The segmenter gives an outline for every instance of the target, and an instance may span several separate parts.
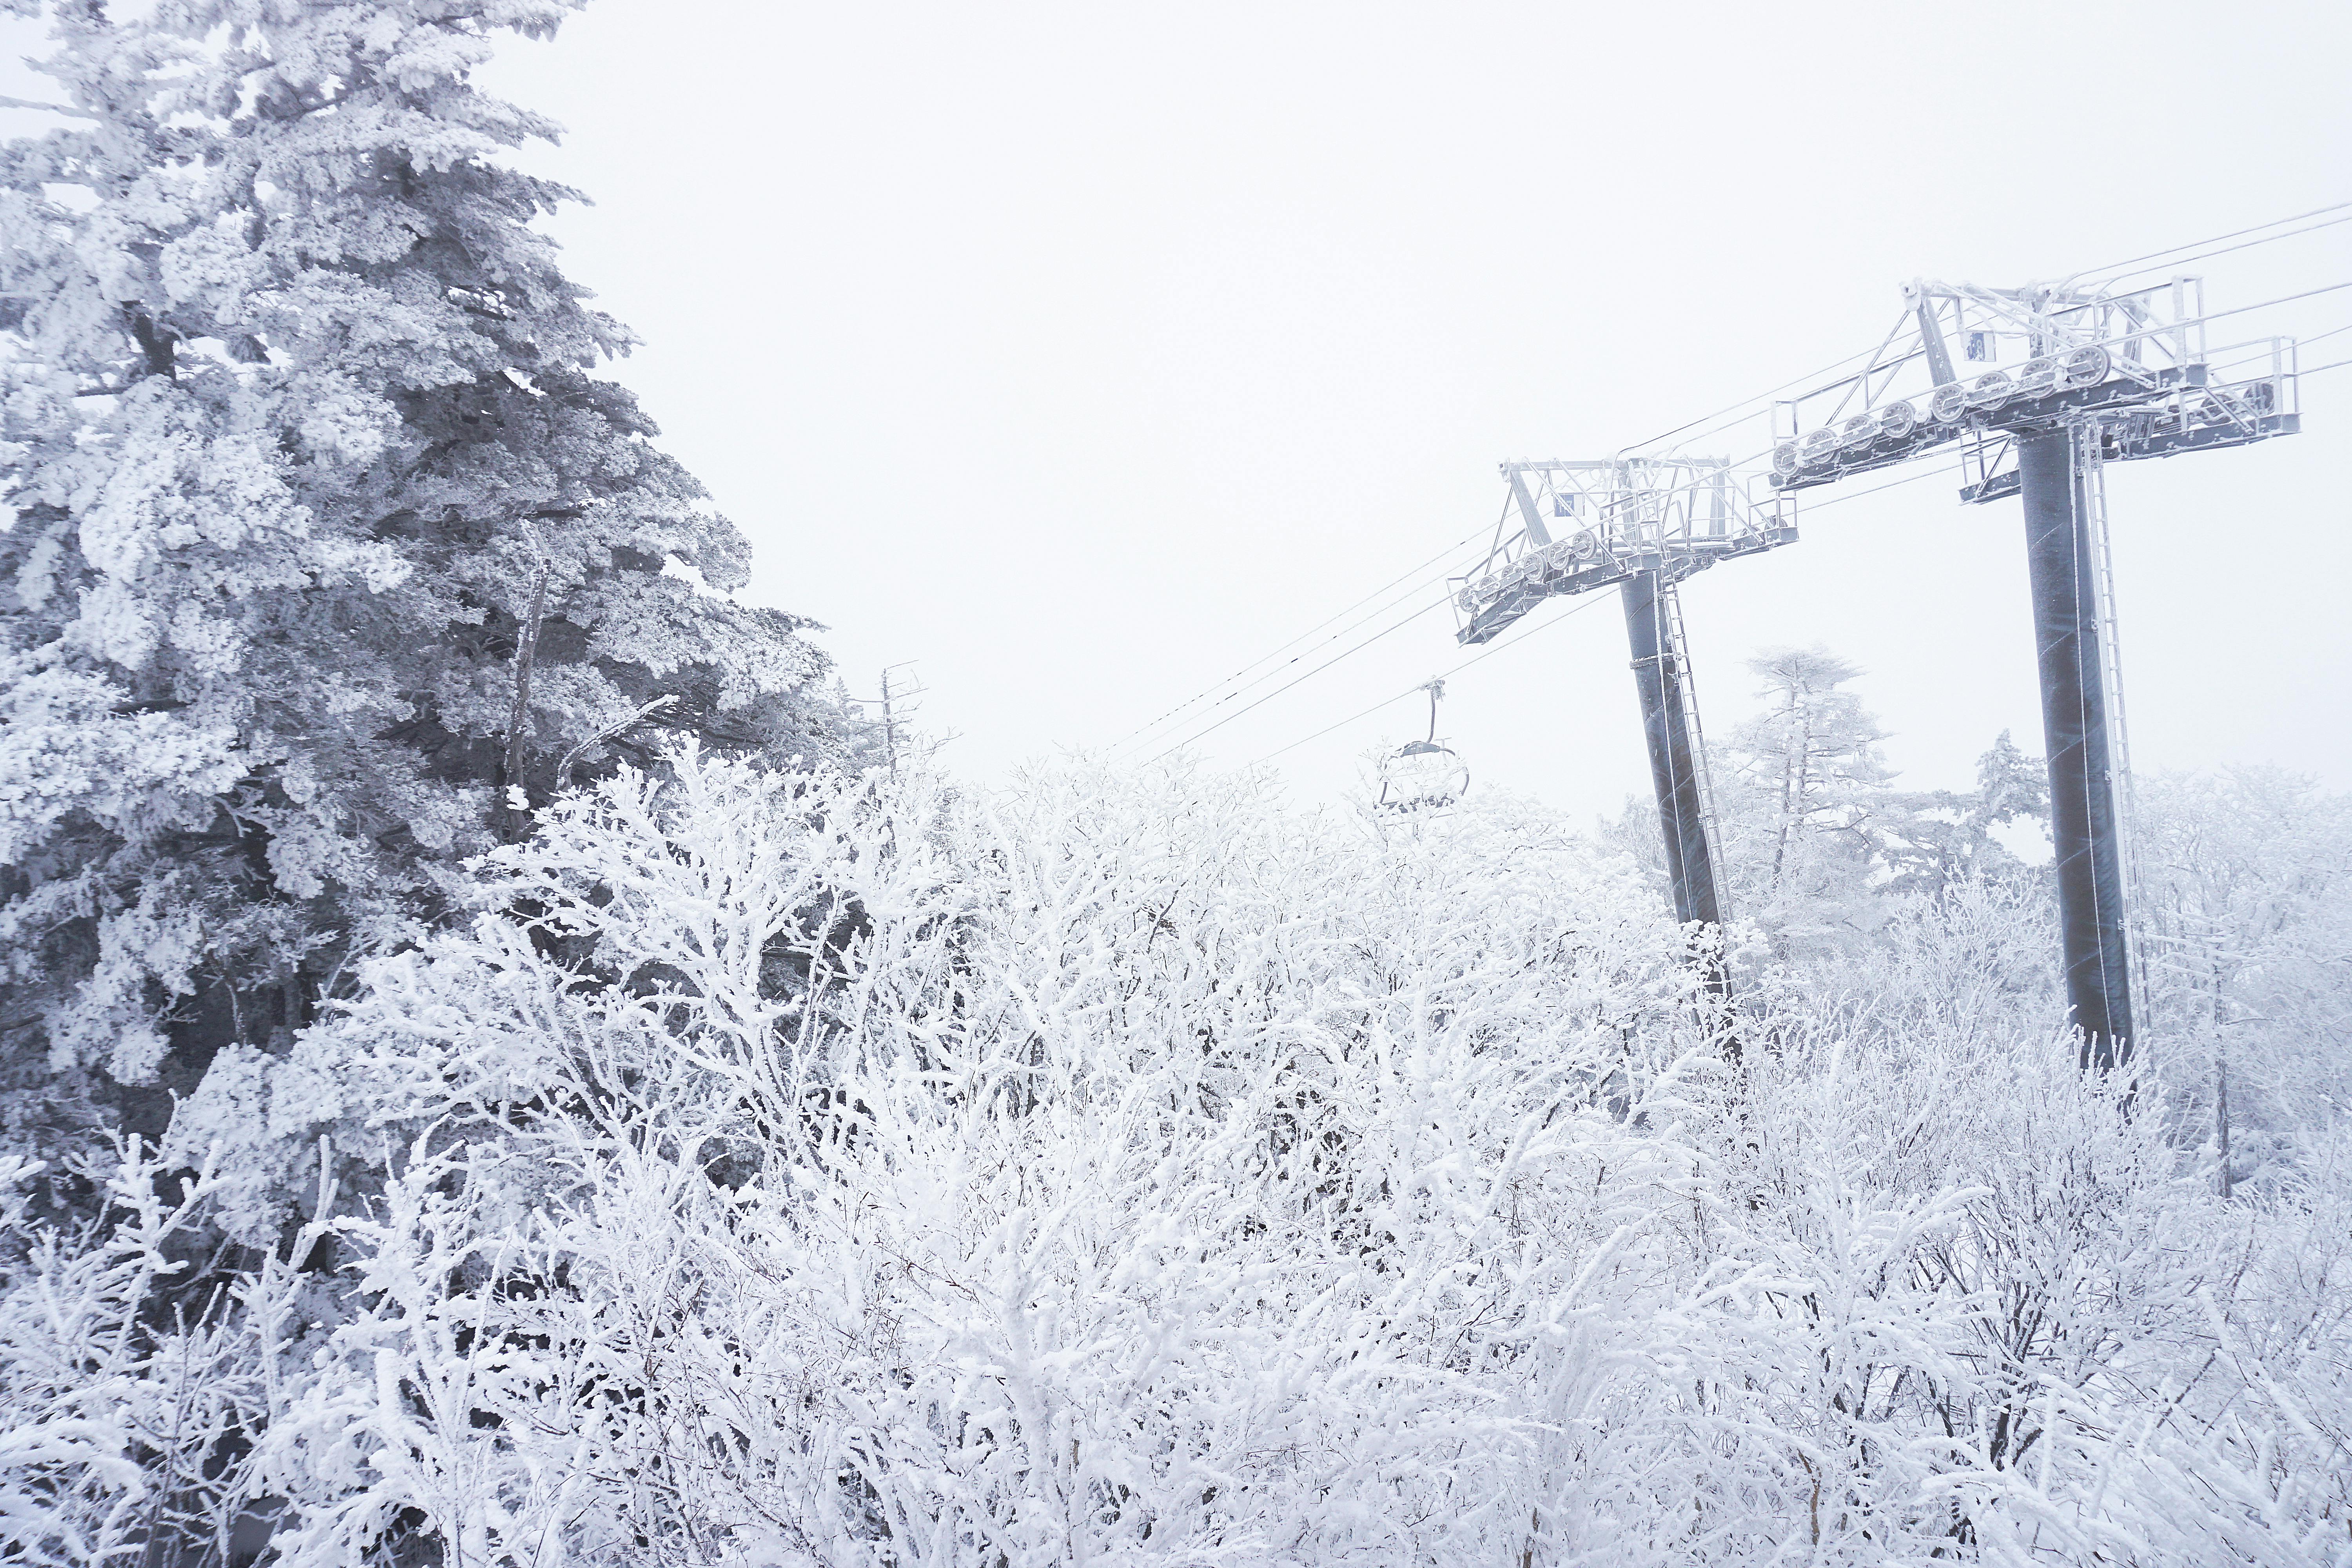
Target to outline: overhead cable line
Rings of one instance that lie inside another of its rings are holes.
[[[1344,616],[1477,538],[1476,532],[1446,547],[1336,612],[1260,658],[1255,659],[1142,725],[1110,742],[1109,749],[1114,750],[1176,716],[1190,707]]]
[[[2257,363],[2272,357],[2273,350],[2265,348],[2258,352],[2210,364],[2209,373],[2219,373],[2233,370],[2248,364]],[[2315,334],[2294,337],[2294,345],[2298,352],[2312,345],[2352,330],[2352,323],[2345,323]],[[2231,347],[2242,347],[2261,343],[2265,340],[2254,339]],[[2308,370],[2286,372],[2290,374],[2309,374],[2315,372]]]
[[[1442,672],[1435,679],[1444,680],[1506,649],[1513,647],[1549,627],[1561,623],[1607,600],[1596,598],[1589,599],[1559,616],[1538,625],[1507,640],[1496,644]],[[1429,681],[1420,682],[1320,730],[1255,760],[1249,766],[1260,765],[1428,688]]]
[[[1853,361],[1869,357],[1872,351],[1864,350],[1847,354],[1818,369],[1792,378],[1765,391],[1738,400],[1719,409],[1644,440],[1619,448],[1621,456],[1636,452],[1727,414],[1730,414],[1790,387],[1812,381]],[[1735,425],[1754,415],[1750,414],[1730,423]]]
[[[2163,268],[2153,268],[2110,275],[2106,280],[2109,287],[2121,279],[2182,266],[2240,250],[2267,244],[2347,223],[2352,223],[2351,213],[2285,233],[2200,252],[2173,259],[2163,264]]]
[[[2285,216],[2224,234],[2183,243],[2115,262],[2081,268],[2067,276],[2064,281],[2095,274],[2121,274],[2124,268],[2183,251],[2235,239],[2284,225],[2352,208],[2352,201],[2346,201]],[[2287,236],[2270,237],[2282,239]]]
[[[1155,754],[1147,761],[1146,766],[1195,743],[1221,728],[1335,665],[1362,651],[1396,631],[1450,602],[1452,595],[1450,592],[1373,635],[1264,696]]]
[[[2200,324],[2346,289],[2352,288],[2352,279],[2347,279],[2258,302],[2209,313],[2171,328],[2145,330],[2108,341],[2126,343],[2137,339],[2158,336],[2179,326]]]
[[[1922,470],[1865,489],[1841,495],[1828,500],[1810,503],[1805,509],[1806,515],[1891,489],[1940,476],[1947,477],[1962,474],[1965,470],[1964,464],[1953,463]]]
[[[1443,604],[1444,600],[1440,600],[1408,617],[1388,627],[1365,642],[1347,650],[1293,681],[1234,713],[1172,747],[1151,759],[1155,762],[1171,752],[1181,749],[1185,746],[1194,743],[1233,718],[1237,718],[1266,701],[1297,685],[1311,676],[1329,668],[1376,642],[1404,625]],[[1894,489],[1936,478],[1939,476],[1948,477],[1961,473],[1964,466],[1958,464],[1945,464],[1934,468],[1924,469],[1869,489],[1839,496],[1830,500],[1813,502],[1805,509],[1809,513],[1881,493]],[[2342,282],[2327,285],[2294,294],[2240,307],[2225,311],[2215,312],[2200,320],[2215,320],[2226,316],[2239,314],[2295,300],[2347,288],[2352,288],[2352,280],[2347,280]],[[1368,713],[1396,700],[1414,690],[1421,689],[1417,686],[1396,697],[1388,698],[1360,713],[1340,721],[1341,725],[1353,721]],[[1456,667],[1456,670],[1465,668],[1505,647],[1511,646],[1518,640],[1523,640],[1524,636],[1532,634],[1523,634],[1522,638],[1513,638],[1512,642],[1498,645]],[[2344,361],[2318,367],[2301,373],[2305,374],[2313,374],[2326,370],[2336,368],[2342,363],[2352,363],[2352,361]],[[1328,729],[1307,738],[1309,740],[1318,738],[1319,734],[1330,732]],[[2334,331],[2341,331],[2346,329],[2332,329],[2330,333],[2321,335],[2333,335]],[[1444,673],[1450,677],[1455,670],[1450,670]],[[1754,460],[1754,458],[1742,459],[1742,463]],[[1861,356],[1850,355],[1847,360]],[[1259,759],[1260,761],[1270,760],[1270,757]],[[1278,752],[1269,755],[1278,755],[1282,752]],[[1293,744],[1305,744],[1303,741]],[[1328,728],[1339,728],[1339,724]],[[1842,360],[1836,363],[1847,363]],[[1284,751],[1292,749],[1286,746]]]
[[[1174,752],[1193,744],[1232,721],[1337,664],[1362,651],[1445,603],[1442,597],[1382,629],[1370,637],[1346,649],[1254,701],[1230,714],[1226,715],[1154,755],[1150,761],[1156,762]],[[1843,356],[1819,369],[1793,378],[1766,391],[1728,405],[1714,413],[1688,422],[1644,440],[1619,449],[1621,458],[1639,452],[1729,415],[1734,414],[1790,387],[1811,382],[1857,360],[1868,359],[1874,362],[1885,352],[1885,344],[1882,343],[1878,350],[1860,352]],[[1218,683],[1115,743],[1114,748],[1158,727],[1267,660],[1276,657],[1304,638],[1342,618],[1356,609],[1431,563],[1460,549],[1476,537],[1475,533],[1457,542],[1379,590],[1321,623],[1266,656],[1245,666]],[[2183,251],[2195,251],[2199,246],[2213,246],[2251,235],[2260,235],[2263,230],[2275,228],[2281,225],[2352,209],[2352,202],[2346,202],[2279,219],[2203,240],[2188,242],[2105,267],[2083,269],[2069,276],[2079,278],[2093,272],[2105,272]],[[2352,280],[2346,280],[2218,312],[2200,318],[2200,321],[2218,320],[2316,296],[2352,287]],[[1876,487],[1813,504],[1808,510],[1817,510],[1823,507],[1835,505],[1926,479],[1959,471],[1958,466],[1943,466],[1905,477]],[[2201,259],[2203,256],[2223,254],[2227,250],[2242,249],[2291,237],[2340,223],[2352,222],[2352,214],[2282,234],[2267,235],[2242,245],[2226,246],[2223,249],[2209,250],[2195,256],[2181,258],[2181,261]],[[1389,698],[1306,739],[1310,741],[1404,697],[1423,688],[1418,684],[1395,697]],[[1449,675],[1476,663],[1505,647],[1514,646],[1531,632],[1490,648],[1458,666]],[[1702,433],[1714,434],[1716,429],[1727,428],[1744,423],[1765,411],[1758,408]],[[1373,616],[1366,616],[1333,634],[1327,641],[1336,641]],[[2337,368],[2352,361],[2339,361],[2301,372],[2305,374],[2315,374]],[[1302,740],[1258,760],[1266,761],[1307,742]],[[1241,689],[1246,690],[1271,678],[1275,671],[1268,671]],[[1304,652],[1292,656],[1281,668],[1296,664],[1309,655]],[[2152,330],[2116,341],[2128,342],[2132,338],[2158,335]],[[1732,466],[1744,468],[1756,458],[1745,458]],[[1242,693],[1235,690],[1219,701],[1230,701]],[[2339,328],[2318,335],[2323,339],[2345,329]],[[1386,612],[1375,611],[1374,616]]]
[[[1764,392],[1738,400],[1714,412],[1621,449],[1621,454],[1633,454],[1727,415],[1734,414],[1789,388],[1827,374],[1855,360],[1870,357],[1867,350],[1841,357],[1817,370],[1791,379]],[[2128,275],[2119,270],[2139,262],[2169,256],[2178,251],[2193,250],[2201,246],[2214,245],[2289,223],[2352,208],[2352,202],[2346,202],[2284,217],[2223,235],[2187,242],[2122,261],[2078,270],[2068,277],[2067,281],[2094,274]],[[2352,222],[2352,212],[2342,216],[2284,234],[2272,235],[2220,249],[2200,252],[2195,256],[2179,258],[2169,265],[2179,265],[2210,257],[2288,238],[2342,223]],[[1737,425],[1765,411],[1759,409],[1730,421],[1728,425]],[[2249,310],[2262,308],[2257,305],[2239,308]],[[1699,434],[1714,434],[1713,429]]]
[[[1112,742],[1108,750],[1114,751],[1171,720],[1249,672],[1389,591],[1476,540],[1486,530],[1482,528],[1449,545],[1297,636],[1135,730]],[[1286,663],[1294,663],[1308,655],[1303,651]],[[1333,638],[1345,635],[1351,626],[1333,634]]]
[[[1302,660],[1320,652],[1329,645],[1356,632],[1367,624],[1386,615],[1406,601],[1424,592],[1433,584],[1451,575],[1451,568],[1442,569],[1437,576],[1422,579],[1378,607],[1355,619],[1333,633],[1314,647],[1304,650],[1287,659],[1263,671],[1249,680],[1226,691],[1211,704],[1208,711],[1195,714],[1191,721],[1196,722],[1201,719],[1209,717],[1218,709],[1238,699],[1271,679],[1286,672]],[[1302,679],[1347,658],[1388,634],[1384,630],[1363,642],[1343,651],[1324,664],[1297,678]],[[1423,610],[1414,612],[1414,616],[1426,613],[1427,608],[1434,606],[1424,606]],[[1287,685],[1268,695],[1277,695],[1280,690],[1288,689]],[[1146,744],[1158,744],[1156,740]],[[1206,734],[1206,729],[1197,732]],[[1437,603],[1445,602],[1442,597]]]

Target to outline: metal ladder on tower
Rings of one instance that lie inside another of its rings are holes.
[[[2153,998],[2148,983],[2147,934],[2143,914],[2145,886],[2138,838],[2138,810],[2129,744],[2119,630],[2099,427],[2092,421],[2074,444],[2079,468],[2078,479],[2088,534],[2100,661],[2107,700],[2110,771],[2117,802],[2117,837],[2126,896],[2125,927],[2127,959],[2132,983],[2142,998]],[[2142,1018],[2139,1026],[2144,1035],[2148,1020]]]
[[[1678,683],[1687,724],[1694,773],[1701,805],[1702,829],[1706,838],[1709,863],[1715,869],[1716,895],[1722,919],[1729,920],[1728,900],[1723,880],[1724,863],[1718,810],[1712,784],[1708,749],[1706,742],[1680,605],[1678,586],[1662,582],[1659,593],[1662,627],[1673,678]]]

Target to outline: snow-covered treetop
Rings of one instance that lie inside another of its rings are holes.
[[[142,899],[200,972],[266,948],[267,986],[302,979],[310,933],[394,930],[429,900],[430,867],[496,842],[510,785],[541,794],[645,739],[647,718],[733,749],[822,759],[841,745],[803,620],[731,598],[747,576],[748,544],[670,457],[629,394],[593,374],[631,341],[564,273],[538,220],[574,193],[506,165],[507,152],[556,127],[479,90],[470,78],[501,32],[546,37],[572,6],[541,0],[171,0],[118,20],[98,4],[50,4],[58,127],[0,150],[0,838],[31,877],[0,910],[0,936],[23,955],[58,1065],[132,1037],[122,1074],[149,1076],[201,986],[121,922]],[[256,1033],[251,1006],[225,996],[211,1033]]]

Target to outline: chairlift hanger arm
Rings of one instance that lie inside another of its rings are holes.
[[[1528,536],[1538,549],[1549,545],[1552,542],[1547,526],[1526,483],[1524,467],[1507,464],[1502,468],[1524,521]]]
[[[1914,284],[1914,310],[1923,348],[1937,384],[1946,384],[1956,379],[1952,363],[1942,335],[1932,298],[1926,290],[1924,285]]]

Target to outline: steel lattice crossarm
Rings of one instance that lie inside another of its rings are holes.
[[[1793,498],[1737,477],[1727,458],[1663,458],[1607,460],[1505,462],[1499,468],[1510,489],[1488,555],[1477,569],[1453,580],[1460,643],[1485,644],[1548,597],[1579,594],[1654,571],[1669,585],[1721,560],[1757,552],[1795,541]]]
[[[2200,279],[2183,277],[2158,288],[2117,294],[2040,284],[2007,290],[1919,280],[1906,287],[1905,310],[1864,370],[1777,405],[1770,484],[1784,493],[1902,462],[1948,444],[1962,444],[1963,501],[1979,502],[2018,493],[2017,439],[2068,426],[2095,430],[2100,461],[2119,461],[2252,442],[2299,430],[2294,342],[2282,336],[2209,347]],[[2216,374],[2215,355],[2226,355],[2221,369],[2255,367],[2253,376],[2228,381]]]

